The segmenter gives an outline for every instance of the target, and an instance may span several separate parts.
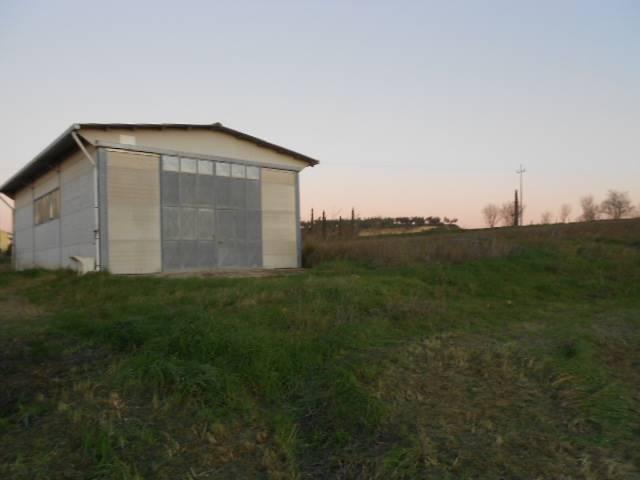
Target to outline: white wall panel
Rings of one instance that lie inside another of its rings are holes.
[[[263,182],[262,187],[262,194],[263,202],[266,202],[269,211],[274,211],[295,212],[295,187],[281,184],[271,184]]]
[[[33,228],[33,204],[29,204],[15,209],[15,218],[14,231],[18,231]]]
[[[31,187],[27,187],[17,193],[15,197],[15,216],[13,246],[15,258],[15,267],[19,270],[26,269],[34,267],[34,235],[32,191]]]
[[[70,179],[62,183],[61,194],[61,202],[62,214],[69,214],[85,208],[92,208],[93,204],[93,173],[81,175],[75,178]]]
[[[38,252],[42,250],[48,250],[58,248],[60,247],[60,220],[57,219],[35,226],[35,248],[36,260],[38,257]]]
[[[59,187],[59,175],[57,170],[53,170],[43,175],[34,182],[34,196],[36,199],[41,196]]]
[[[33,232],[32,227],[28,229],[24,229],[14,232],[14,244],[16,263],[16,268],[20,270],[27,268],[32,268],[34,265],[34,260],[33,255],[34,251],[33,244]]]
[[[59,246],[54,248],[43,250],[36,250],[35,255],[34,262],[36,266],[42,268],[53,269],[60,268],[60,256],[61,252]]]
[[[109,248],[109,270],[114,273],[123,273],[130,274],[159,272],[161,270],[159,156],[154,156],[112,151],[108,151],[107,161],[108,234]]]
[[[77,151],[62,163],[60,172],[61,206],[61,238],[62,242],[60,256],[62,269],[71,267],[70,256],[88,257],[95,258],[95,246],[94,189],[94,167],[82,152]],[[90,148],[89,153],[95,158],[95,150]]]
[[[88,245],[94,248],[94,234],[93,230],[94,216],[92,207],[78,210],[77,210],[62,216],[61,220],[62,232],[62,247],[68,247],[78,245]],[[95,250],[91,256],[95,256]]]
[[[291,172],[269,169],[262,169],[261,182],[263,264],[265,268],[293,268],[298,266],[297,251],[295,180],[295,173]]]
[[[14,205],[16,209],[28,205],[32,205],[32,191],[30,186],[24,188],[16,193],[14,200],[15,204]]]
[[[85,155],[80,151],[78,151],[69,156],[69,157],[63,164],[61,170],[61,182],[63,185],[80,177],[87,175],[92,175],[93,171],[93,165],[86,159]],[[94,149],[90,147],[89,153],[95,156]]]
[[[34,267],[32,254],[31,252],[25,255],[20,255],[16,253],[15,260],[15,268],[18,270],[22,270],[29,269]]]

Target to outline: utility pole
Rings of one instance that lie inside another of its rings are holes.
[[[513,226],[518,226],[519,224],[519,217],[520,211],[518,197],[518,190],[515,190],[514,205],[514,211]]]
[[[516,172],[519,176],[520,180],[520,210],[519,215],[520,221],[520,225],[524,225],[524,207],[523,184],[523,175],[526,171],[526,168],[525,170],[521,164],[519,168]]]

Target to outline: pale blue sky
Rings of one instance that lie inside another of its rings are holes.
[[[480,226],[482,205],[511,199],[518,182],[515,170],[521,162],[527,167],[525,193],[529,219],[537,221],[545,209],[556,213],[561,203],[572,203],[576,215],[580,196],[593,192],[600,200],[609,188],[627,191],[640,203],[640,1],[561,1],[323,2],[57,1],[1,0],[0,11],[0,183],[5,180],[73,122],[220,122],[317,158],[323,163],[301,175],[303,216],[312,208],[346,216],[353,205],[362,215],[446,215],[460,218],[462,226]]]

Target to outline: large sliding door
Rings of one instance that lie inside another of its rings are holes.
[[[218,263],[219,267],[262,267],[261,236],[261,224],[259,168],[230,163],[220,162],[216,164],[216,235],[219,254]]]
[[[162,233],[163,271],[178,271],[215,268],[258,267],[262,265],[260,196],[259,168],[232,163],[164,156],[162,171]]]

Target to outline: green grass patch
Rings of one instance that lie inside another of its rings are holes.
[[[77,277],[70,272],[0,272],[0,338],[6,387],[0,398],[0,443],[9,446],[0,452],[0,470],[6,478],[48,478],[46,471],[70,478],[502,478],[626,478],[640,469],[640,425],[638,421],[640,381],[640,252],[635,246],[640,234],[636,223],[631,233],[614,223],[610,232],[595,223],[593,231],[576,228],[493,232],[497,239],[476,238],[465,233],[364,241],[366,248],[346,244],[315,247],[314,268],[302,274],[267,278],[180,278],[116,277],[105,274]],[[377,248],[386,248],[384,256],[373,257]],[[405,253],[390,254],[394,245]]]

